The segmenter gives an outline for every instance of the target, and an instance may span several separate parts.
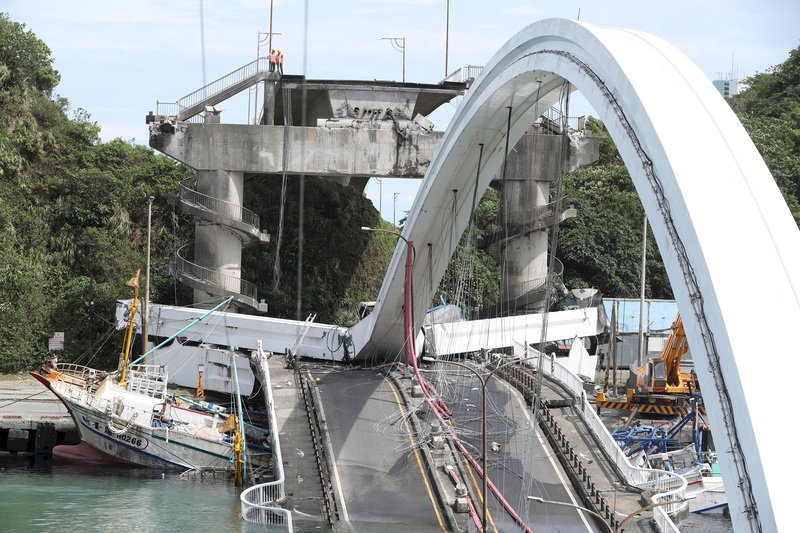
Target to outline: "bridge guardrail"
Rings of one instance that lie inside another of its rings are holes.
[[[670,517],[688,509],[688,504],[685,500],[687,481],[683,476],[662,470],[640,468],[632,465],[595,411],[594,407],[589,401],[583,387],[583,381],[553,357],[545,356],[541,367],[545,373],[560,383],[572,394],[580,400],[576,410],[595,436],[609,459],[613,462],[628,484],[645,489],[653,490],[656,494],[652,499],[654,503],[673,502],[653,509],[655,521],[662,532],[679,531]],[[539,368],[539,358],[543,355],[531,353],[532,348],[526,345],[530,359],[524,365],[534,368]]]
[[[257,360],[263,369],[265,380],[264,386],[266,394],[273,454],[273,463],[275,471],[275,480],[250,487],[240,494],[241,508],[241,516],[245,521],[272,526],[282,526],[289,533],[293,533],[293,524],[290,510],[274,506],[285,500],[285,480],[281,450],[270,379],[267,357],[262,348],[262,343],[258,340]]]

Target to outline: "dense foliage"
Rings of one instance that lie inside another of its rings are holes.
[[[784,63],[773,67],[767,72],[757,74],[745,80],[746,90],[730,99],[730,104],[737,114],[759,150],[783,194],[796,220],[800,226],[800,48],[795,48]]]
[[[573,205],[577,210],[577,217],[565,221],[560,230],[557,255],[565,265],[563,279],[568,288],[592,287],[600,289],[606,297],[637,297],[639,293],[643,220],[644,212],[633,183],[604,125],[599,121],[590,117],[586,126],[600,141],[600,159],[594,164],[577,170],[564,178],[564,205]],[[651,232],[647,244],[646,296],[652,298],[671,298],[671,289]]]
[[[579,170],[565,178],[565,203],[576,205],[579,217],[566,221],[561,230],[558,254],[565,264],[565,282],[569,287],[588,286],[599,287],[606,296],[638,297],[643,210],[627,172],[604,126],[598,120],[590,119],[587,127],[601,139],[601,158],[595,165]],[[795,48],[784,63],[745,80],[746,90],[731,98],[729,102],[767,164],[796,221],[800,227],[800,48]],[[671,289],[653,239],[649,237],[647,253],[647,297],[670,298]]]
[[[358,302],[375,300],[397,240],[394,236],[363,231],[360,227],[391,228],[388,224],[381,226],[374,205],[354,188],[342,186],[329,180],[313,177],[304,177],[302,295],[299,314],[297,310],[300,206],[299,201],[300,177],[292,176],[287,181],[283,240],[280,252],[280,282],[273,287],[277,234],[279,222],[282,181],[281,176],[254,176],[247,179],[248,198],[255,203],[247,207],[259,213],[263,226],[272,230],[271,245],[246,249],[243,255],[243,269],[259,286],[259,295],[268,301],[270,316],[304,319],[315,312],[317,321],[349,325],[356,322],[355,312]]]
[[[84,109],[71,110],[66,99],[51,96],[58,79],[48,47],[23,26],[0,14],[0,371],[13,371],[33,367],[47,356],[47,340],[56,331],[65,331],[66,357],[75,360],[87,347],[108,337],[115,299],[131,294],[125,283],[144,262],[147,197],[155,197],[153,212],[153,294],[162,298],[174,293],[171,280],[166,276],[166,261],[174,247],[173,214],[166,200],[188,171],[166,158],[156,156],[150,149],[118,140],[100,144],[98,127]],[[100,353],[101,363],[115,362],[120,343],[114,334]]]

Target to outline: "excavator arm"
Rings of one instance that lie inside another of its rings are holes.
[[[672,326],[672,330],[665,346],[662,351],[661,358],[664,363],[667,376],[667,384],[671,387],[681,387],[684,385],[680,370],[681,360],[688,350],[688,343],[680,315],[678,314]]]

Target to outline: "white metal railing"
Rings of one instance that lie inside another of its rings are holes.
[[[577,411],[599,442],[609,458],[613,461],[629,485],[652,490],[657,494],[652,498],[654,504],[669,501],[674,502],[653,509],[655,520],[661,532],[679,531],[670,517],[687,509],[689,504],[685,501],[687,480],[678,474],[664,470],[640,468],[633,465],[613,438],[589,401],[584,389],[582,380],[554,358],[545,355],[541,367],[544,373],[558,381],[576,397],[580,399]],[[538,352],[527,346],[531,359],[525,362],[526,366],[538,368]]]
[[[156,116],[177,117],[181,115],[186,109],[176,102],[164,102],[156,101]],[[194,115],[194,116],[184,119],[184,122],[198,123],[203,121],[203,117],[199,115]],[[157,124],[152,124],[151,126],[157,126]]]
[[[139,364],[130,366],[127,385],[127,390],[131,392],[135,392],[149,396],[158,399],[165,399],[167,396],[167,390],[168,376],[166,368],[162,365],[144,365]]]
[[[200,206],[212,212],[234,220],[240,221],[253,227],[260,230],[260,220],[259,215],[241,205],[230,202],[209,196],[199,192],[187,186],[183,183],[179,183],[179,187],[181,200],[196,205]]]
[[[477,79],[484,67],[482,66],[465,66],[459,68],[445,77],[443,82],[468,82]]]
[[[243,81],[259,73],[263,73],[268,72],[269,60],[262,57],[247,64],[234,71],[211,82],[203,87],[184,96],[177,100],[177,104],[181,107],[188,108],[198,104],[210,98],[223,92],[234,85]]]
[[[267,404],[272,442],[273,463],[275,470],[275,480],[270,482],[252,486],[240,493],[241,509],[241,516],[246,521],[262,524],[285,527],[289,533],[293,531],[292,515],[289,510],[273,506],[285,500],[285,478],[283,468],[283,464],[271,386],[271,382],[266,354],[263,351],[262,344],[259,339],[257,351],[257,362],[263,369],[263,385],[267,398]]]
[[[585,117],[569,117],[563,114],[561,110],[555,107],[551,106],[540,116],[544,119],[558,125],[562,131],[565,127],[569,130],[581,131],[585,129]]]
[[[175,266],[177,271],[187,276],[211,285],[236,293],[243,295],[257,302],[257,288],[253,283],[234,276],[227,275],[197,264],[193,262],[185,256],[194,256],[194,249],[193,245],[187,245],[176,251],[176,261]]]

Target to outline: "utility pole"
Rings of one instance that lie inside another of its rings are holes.
[[[382,178],[375,178],[375,179],[379,184],[379,213],[382,219]]]
[[[271,53],[272,49],[273,49],[272,45],[273,27],[273,8],[274,0],[270,0],[270,4],[269,27],[269,52]]]
[[[643,224],[642,254],[640,286],[640,309],[639,332],[639,345],[637,361],[637,366],[642,368],[642,364],[644,352],[645,300],[646,268],[646,248],[648,223],[646,214],[645,213]]]
[[[396,228],[397,225],[396,212],[396,203],[400,193],[396,192],[392,194],[394,199],[393,204],[393,224]]]

